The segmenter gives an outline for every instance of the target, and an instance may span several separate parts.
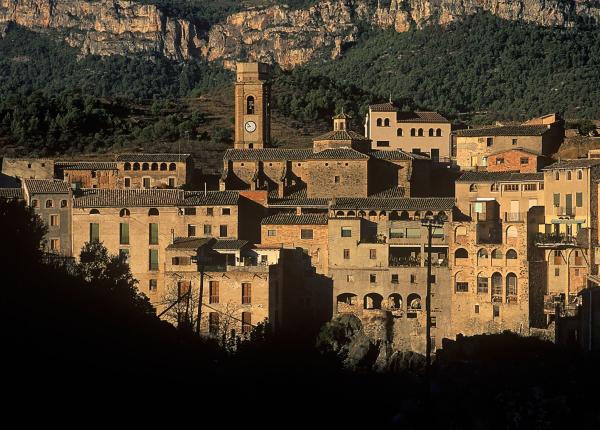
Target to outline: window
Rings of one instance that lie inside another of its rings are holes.
[[[221,211],[221,215],[228,216],[231,214],[231,209],[229,208],[222,208]]]
[[[242,334],[249,334],[251,331],[252,326],[251,323],[251,313],[249,312],[242,312]]]
[[[436,282],[436,275],[430,275],[430,282],[431,284],[435,284]]]
[[[191,258],[189,257],[173,257],[172,260],[172,265],[190,265],[191,263]]]
[[[377,282],[377,278],[376,274],[370,274],[369,279],[370,279],[370,283],[375,283]]]
[[[214,212],[214,211],[212,207],[207,207],[206,210],[206,215],[209,216],[213,216]]]
[[[442,135],[442,129],[438,128],[437,130],[436,128],[436,137],[441,137]]]
[[[156,208],[150,208],[148,212],[148,216],[159,216],[159,210]]]
[[[419,137],[423,137],[424,136],[424,132],[422,128],[419,128],[418,131],[418,135]]]
[[[525,165],[529,164],[529,158],[527,157],[521,157],[520,159],[520,163],[521,165]]]
[[[340,176],[334,176],[334,183],[338,184],[339,182],[340,184]]]
[[[479,277],[478,275],[477,282],[477,293],[480,294],[487,294],[488,292],[488,278],[484,277]]]
[[[149,226],[149,244],[153,245],[157,245],[159,241],[159,233],[158,224],[156,223],[150,223]]]
[[[377,141],[376,144],[377,147],[389,147],[390,145],[389,141]]]
[[[124,170],[128,171],[131,170],[131,164],[128,162],[124,164]]]
[[[203,227],[204,235],[211,235],[212,233],[212,226],[210,225],[204,225]]]
[[[420,148],[412,148],[411,152],[415,154],[420,154],[421,152]]]
[[[435,316],[431,316],[430,319],[430,327],[435,328],[436,326],[436,322],[437,324],[436,318]]]
[[[519,184],[505,184],[504,187],[504,191],[519,191]]]
[[[390,126],[390,122],[389,118],[385,118],[384,121],[384,125],[385,127],[389,127]]]
[[[488,137],[486,140],[487,146],[489,147],[493,145],[493,139],[492,137]]]
[[[504,164],[504,158],[502,157],[497,157],[496,159],[496,163],[494,164],[499,165]]]
[[[469,188],[469,191],[472,192],[477,192],[478,188],[476,184],[471,184]]]
[[[120,223],[119,238],[120,236],[119,243],[122,245],[129,245],[129,224],[127,223]]]
[[[45,207],[48,208],[52,208],[53,206],[53,201],[51,200],[47,200],[45,204]]]
[[[410,283],[413,284],[417,283],[417,279],[416,274],[411,274],[410,277]]]
[[[402,128],[398,128],[397,131],[397,135],[398,137],[402,137],[403,136],[403,132]]]
[[[196,208],[194,207],[188,207],[184,208],[184,215],[196,215]]]
[[[582,170],[578,170],[577,173],[577,178],[578,180],[582,180],[582,176],[583,172]]]
[[[58,215],[50,215],[50,226],[59,226],[59,219]]]
[[[217,312],[210,312],[209,315],[209,334],[215,336],[219,335],[219,313]]]
[[[251,115],[255,113],[255,101],[253,96],[248,96],[246,102],[246,114],[247,114]]]
[[[313,230],[311,229],[301,229],[301,239],[313,239]]]
[[[518,141],[518,139],[514,138],[512,140],[512,145],[517,145]]]
[[[500,315],[500,309],[499,305],[493,305],[493,316],[494,318],[498,318]]]
[[[431,138],[432,137],[434,136],[434,132],[433,128],[430,128],[428,132],[428,134]]]
[[[399,279],[398,274],[392,274],[391,277],[391,281],[393,284],[397,284],[399,283]]]
[[[370,249],[370,259],[374,259],[378,258],[376,256],[376,249]]]
[[[157,291],[157,287],[158,283],[157,279],[150,279],[149,282],[149,291],[151,292],[155,292]]]
[[[560,173],[559,171],[555,171],[555,180],[560,180]]]
[[[143,177],[143,188],[148,189],[152,186],[151,185],[150,178],[145,177],[144,179]]]
[[[474,307],[474,311],[477,315],[478,313],[479,315],[480,307],[479,305],[475,305]]]
[[[227,237],[228,235],[228,230],[227,225],[220,225],[219,230],[219,236],[222,237]]]
[[[33,208],[37,208],[38,206],[38,200],[34,199],[31,201],[31,205]]]
[[[506,253],[506,259],[509,260],[515,260],[519,257],[518,256],[517,252],[513,249],[509,249]]]
[[[569,171],[567,171],[567,180],[572,180],[572,173],[569,169]]]
[[[456,292],[468,292],[468,282],[461,281],[457,281],[456,284]]]
[[[351,237],[352,235],[352,231],[351,227],[342,227],[341,230],[341,237]]]
[[[353,275],[347,275],[347,282],[354,282],[354,278]]]
[[[128,263],[129,261],[129,249],[125,249],[119,249],[119,255],[125,263]]]
[[[242,304],[251,304],[251,284],[249,283],[242,283]]]
[[[560,205],[560,193],[554,193],[553,196],[553,204],[555,207],[559,207]]]
[[[219,302],[219,282],[217,281],[210,281],[209,284],[209,303],[212,304],[218,304]]]
[[[150,249],[149,252],[149,270],[152,271],[157,271],[159,270],[159,266],[158,251],[157,249]]]
[[[343,258],[346,259],[350,259],[350,250],[348,249],[344,249],[343,252]]]
[[[493,192],[498,192],[499,190],[499,185],[496,183],[495,183],[491,185],[490,191]]]
[[[97,223],[90,223],[90,242],[99,242],[99,224]]]
[[[556,277],[560,276],[560,268],[555,268],[555,272],[554,276]]]
[[[124,208],[125,209],[121,209],[119,215],[121,217],[129,217],[130,215],[130,211],[128,209]]]
[[[379,117],[376,121],[376,126],[380,127],[381,125],[382,127],[382,119],[380,118]]]
[[[60,240],[58,239],[51,239],[50,242],[50,250],[53,251],[59,251],[60,249]]]
[[[168,187],[171,188],[175,188],[176,184],[175,178],[171,177],[169,177],[168,180]]]
[[[523,190],[526,191],[536,191],[537,189],[537,184],[535,183],[531,184],[523,184]]]
[[[188,237],[195,237],[196,235],[196,226],[194,225],[188,224]]]
[[[276,230],[267,230],[267,236],[270,237],[275,237],[276,235]]]
[[[581,192],[577,192],[579,193],[576,193],[576,207],[582,207],[582,204],[583,196]]]
[[[69,205],[68,204],[67,200],[61,200],[60,205],[61,208],[65,208]]]
[[[130,188],[131,186],[131,179],[129,177],[125,177],[124,180],[124,184],[125,188]]]

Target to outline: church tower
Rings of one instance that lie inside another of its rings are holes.
[[[270,142],[270,74],[269,65],[262,63],[237,63],[237,73],[235,87],[235,136],[234,149],[253,149],[267,147]]]

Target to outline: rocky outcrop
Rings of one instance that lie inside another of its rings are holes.
[[[144,52],[160,54],[172,59],[206,58],[211,61],[221,61],[230,68],[239,58],[277,63],[282,67],[289,69],[315,58],[336,58],[341,54],[345,45],[356,40],[361,25],[383,28],[393,28],[400,33],[414,26],[419,28],[432,23],[447,24],[463,16],[485,11],[509,20],[522,20],[545,26],[568,26],[577,19],[595,23],[600,22],[600,3],[590,0],[325,0],[305,9],[293,10],[285,6],[275,6],[244,11],[230,15],[221,23],[215,25],[204,35],[194,23],[184,19],[168,16],[156,6],[121,0],[0,0],[0,25],[12,22],[36,31],[53,31],[59,33],[71,45],[80,48],[83,54],[113,55]]]

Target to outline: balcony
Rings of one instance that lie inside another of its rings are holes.
[[[421,266],[421,261],[420,257],[400,257],[390,256],[389,263],[389,267],[417,267]]]
[[[536,246],[546,248],[563,248],[574,247],[578,246],[576,238],[574,236],[562,233],[537,233],[535,237],[535,242]]]
[[[504,221],[509,222],[523,222],[527,221],[527,213],[521,212],[505,212],[504,215]]]

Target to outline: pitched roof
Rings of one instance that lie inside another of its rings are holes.
[[[273,207],[305,207],[327,209],[330,200],[326,198],[308,198],[306,188],[303,188],[283,198],[278,198],[275,190],[269,195],[268,204]]]
[[[74,207],[161,207],[182,205],[184,202],[184,194],[183,190],[169,189],[81,189],[74,199]]]
[[[23,199],[23,193],[21,188],[0,188],[0,198],[5,199]]]
[[[213,249],[226,250],[237,250],[242,248],[248,245],[249,241],[245,240],[233,239],[218,239],[212,246]]]
[[[173,243],[167,246],[167,249],[196,249],[203,246],[213,240],[213,238],[207,238],[185,237],[176,237]]]
[[[227,149],[224,155],[224,159],[233,161],[270,160],[276,161],[281,160],[307,160],[313,153],[312,149],[296,149],[274,148],[261,148],[259,149]]]
[[[62,194],[69,193],[71,190],[70,184],[61,180],[56,180],[52,179],[48,180],[40,179],[25,179],[24,182],[27,189],[30,194]]]
[[[189,206],[228,205],[237,205],[239,200],[239,191],[207,191],[206,193],[201,191],[186,191],[184,194],[184,204]]]
[[[561,160],[546,167],[542,170],[572,169],[575,168],[589,168],[600,164],[600,159],[589,159],[573,159]]]
[[[399,123],[407,122],[426,123],[449,123],[449,120],[440,114],[436,112],[428,111],[415,111],[413,112],[398,112],[396,121]]]
[[[417,159],[430,160],[430,158],[423,154],[409,153],[399,149],[395,150],[383,150],[373,151],[368,154],[372,157],[378,159],[393,160],[412,160]]]
[[[516,126],[510,125],[508,126],[500,126],[488,127],[473,129],[466,129],[455,131],[457,137],[474,137],[497,136],[540,136],[550,129],[548,125],[518,125]]]
[[[351,148],[347,148],[343,147],[345,148],[325,149],[315,153],[311,155],[310,159],[323,159],[327,160],[340,159],[344,160],[357,159],[368,159],[369,157],[362,153]]]
[[[332,119],[349,119],[353,118],[349,115],[343,112],[337,114],[332,117]]]
[[[540,152],[532,150],[527,148],[519,147],[510,147],[512,148],[507,148],[494,151],[489,153],[488,155],[491,156],[503,153],[514,151],[516,151],[528,153],[536,156],[540,156],[541,154]]]
[[[387,210],[429,210],[433,211],[450,210],[455,206],[455,199],[451,197],[417,198],[380,198],[369,197],[365,198],[337,198],[331,205],[332,210],[343,209],[341,210],[359,209],[366,210],[370,209]]]
[[[157,153],[153,154],[145,153],[131,153],[129,154],[121,154],[116,156],[116,161],[121,162],[185,162],[188,157],[192,156],[189,154],[167,153]]]
[[[117,162],[108,162],[86,161],[75,161],[71,162],[67,161],[55,161],[55,167],[59,169],[66,170],[117,170]]]
[[[387,102],[389,103],[385,103],[369,105],[369,109],[374,112],[394,112],[398,110],[391,102]]]
[[[261,224],[264,225],[328,225],[328,214],[306,214],[278,213],[262,219]]]
[[[317,137],[312,140],[316,141],[335,140],[342,141],[370,141],[370,139],[358,133],[351,130],[333,130]]]
[[[406,192],[404,187],[392,187],[394,188],[387,189],[385,190],[372,195],[371,197],[382,198],[398,198],[405,197]]]
[[[455,182],[512,182],[535,181],[544,181],[544,174],[540,172],[530,173],[523,173],[507,171],[503,172],[472,171],[471,171],[467,171],[460,176]]]

